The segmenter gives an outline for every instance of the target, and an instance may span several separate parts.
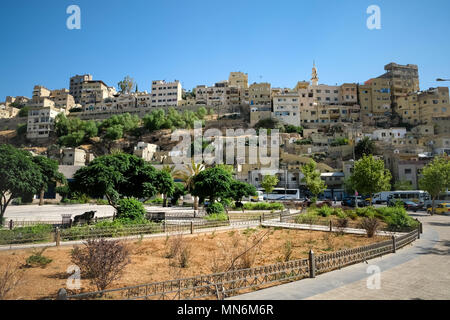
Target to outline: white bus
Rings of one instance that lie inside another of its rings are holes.
[[[388,203],[390,202],[394,202],[397,200],[405,200],[412,201],[418,204],[425,204],[426,201],[429,200],[429,196],[427,192],[419,190],[413,190],[411,191],[395,191],[390,193],[388,197]]]
[[[261,190],[264,194],[264,199],[271,200],[299,200],[300,198],[300,193],[299,189],[294,189],[274,188],[272,192],[267,195],[264,191],[265,190]]]

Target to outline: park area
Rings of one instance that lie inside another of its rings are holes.
[[[177,235],[123,242],[126,249],[129,253],[130,263],[124,267],[122,276],[111,284],[108,289],[189,277],[268,265],[307,258],[311,249],[318,255],[363,246],[386,240],[386,237],[376,236],[369,238],[364,235],[322,232],[307,230],[290,230],[278,228],[264,228],[259,227],[237,230],[231,230],[198,235]],[[0,252],[0,269],[7,267],[14,269],[22,279],[6,298],[11,299],[36,299],[55,298],[58,290],[67,287],[67,280],[70,275],[67,270],[74,263],[71,258],[72,246],[56,247],[29,249]],[[69,294],[76,294],[82,292],[97,291],[96,286],[90,283],[90,279],[86,279],[81,273],[81,290],[68,290]]]

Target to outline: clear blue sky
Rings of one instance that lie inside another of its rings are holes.
[[[156,79],[181,80],[184,88],[190,89],[199,84],[211,85],[227,78],[230,71],[242,71],[249,74],[249,82],[267,81],[276,87],[294,87],[298,80],[309,80],[313,59],[318,67],[320,83],[331,84],[347,82],[361,82],[382,74],[384,65],[390,62],[418,64],[422,89],[439,85],[435,80],[438,76],[450,78],[450,18],[450,0],[417,1],[413,0],[332,0],[328,1],[310,0],[275,1],[231,0],[224,1],[188,0],[157,1],[149,0],[51,0],[16,0],[0,2],[0,102],[8,95],[31,95],[34,84],[41,84],[51,89],[68,88],[70,75],[89,73],[97,79],[117,87],[117,82],[127,75],[136,79],[140,90],[150,91],[151,81]],[[367,6],[377,4],[381,9],[382,30],[367,30]],[[66,9],[71,3],[81,7],[81,30],[68,30]]]

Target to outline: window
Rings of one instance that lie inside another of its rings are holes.
[[[404,172],[406,174],[411,174],[412,173],[412,169],[405,169]]]

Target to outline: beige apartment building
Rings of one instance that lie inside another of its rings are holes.
[[[228,83],[230,87],[233,87],[241,89],[247,89],[248,87],[248,74],[240,72],[230,72]]]
[[[27,124],[27,139],[35,139],[48,138],[53,130],[54,128],[54,123],[56,116],[62,111],[59,109],[57,109],[52,106],[46,107],[33,108],[29,110]],[[48,100],[52,102],[54,101]]]
[[[50,97],[52,91],[42,86],[38,85],[36,85],[33,90],[32,97],[33,98],[37,98]]]
[[[83,166],[87,165],[92,161],[94,160],[94,156],[92,153],[88,153],[84,150],[80,148],[65,148],[61,150],[60,159],[60,164],[66,166]]]
[[[107,98],[111,96],[116,93],[113,89],[107,86],[103,81],[95,80],[91,80],[82,82],[81,87],[81,95],[80,104],[84,105],[95,104],[103,102]]]
[[[339,88],[339,104],[344,105],[353,105],[358,104],[358,87],[356,83],[343,83]]]
[[[252,106],[271,106],[272,102],[271,93],[271,84],[269,83],[254,83],[249,86],[248,91],[248,97],[249,105]]]
[[[0,119],[7,119],[17,117],[15,116],[19,113],[20,109],[8,106],[7,106],[4,104],[0,104]]]
[[[386,79],[375,78],[367,81],[364,85],[360,85],[358,89],[359,101],[361,108],[362,116],[369,117],[379,117],[391,112],[391,97],[390,80]]]
[[[241,96],[240,91],[237,87],[233,87],[229,86],[229,82],[225,80],[217,83],[212,87],[208,87],[204,85],[200,85],[196,87],[196,104],[202,105],[213,106],[225,106],[223,107],[235,106],[241,104]]]
[[[431,88],[425,91],[421,91],[410,93],[404,96],[398,97],[395,110],[401,117],[403,122],[413,125],[422,124],[433,124],[435,118],[441,118],[450,117],[449,91],[448,87],[439,87],[437,88]]]
[[[156,80],[152,82],[152,99],[151,103],[152,107],[174,106],[174,107],[178,106],[182,99],[182,86],[180,81],[176,80],[173,82],[166,82],[163,80]]]
[[[273,96],[273,106],[272,117],[279,120],[281,123],[297,126],[301,125],[300,111],[299,94],[298,92],[286,92],[288,93],[283,93]]]
[[[70,78],[70,86],[69,88],[70,92],[69,92],[73,97],[75,101],[75,103],[79,104],[81,103],[82,91],[82,84],[86,81],[92,81],[93,79],[92,75],[88,74],[84,74],[86,75],[77,75]]]
[[[52,90],[50,96],[50,97],[54,102],[55,103],[55,107],[59,109],[65,109],[69,110],[73,108],[75,106],[75,102],[74,98],[70,93],[68,89],[62,89],[58,90]]]
[[[394,63],[389,63],[384,68],[386,73],[378,78],[389,79],[391,86],[392,99],[394,103],[398,97],[403,96],[409,93],[419,91],[419,81],[418,66],[413,64],[401,65]]]

